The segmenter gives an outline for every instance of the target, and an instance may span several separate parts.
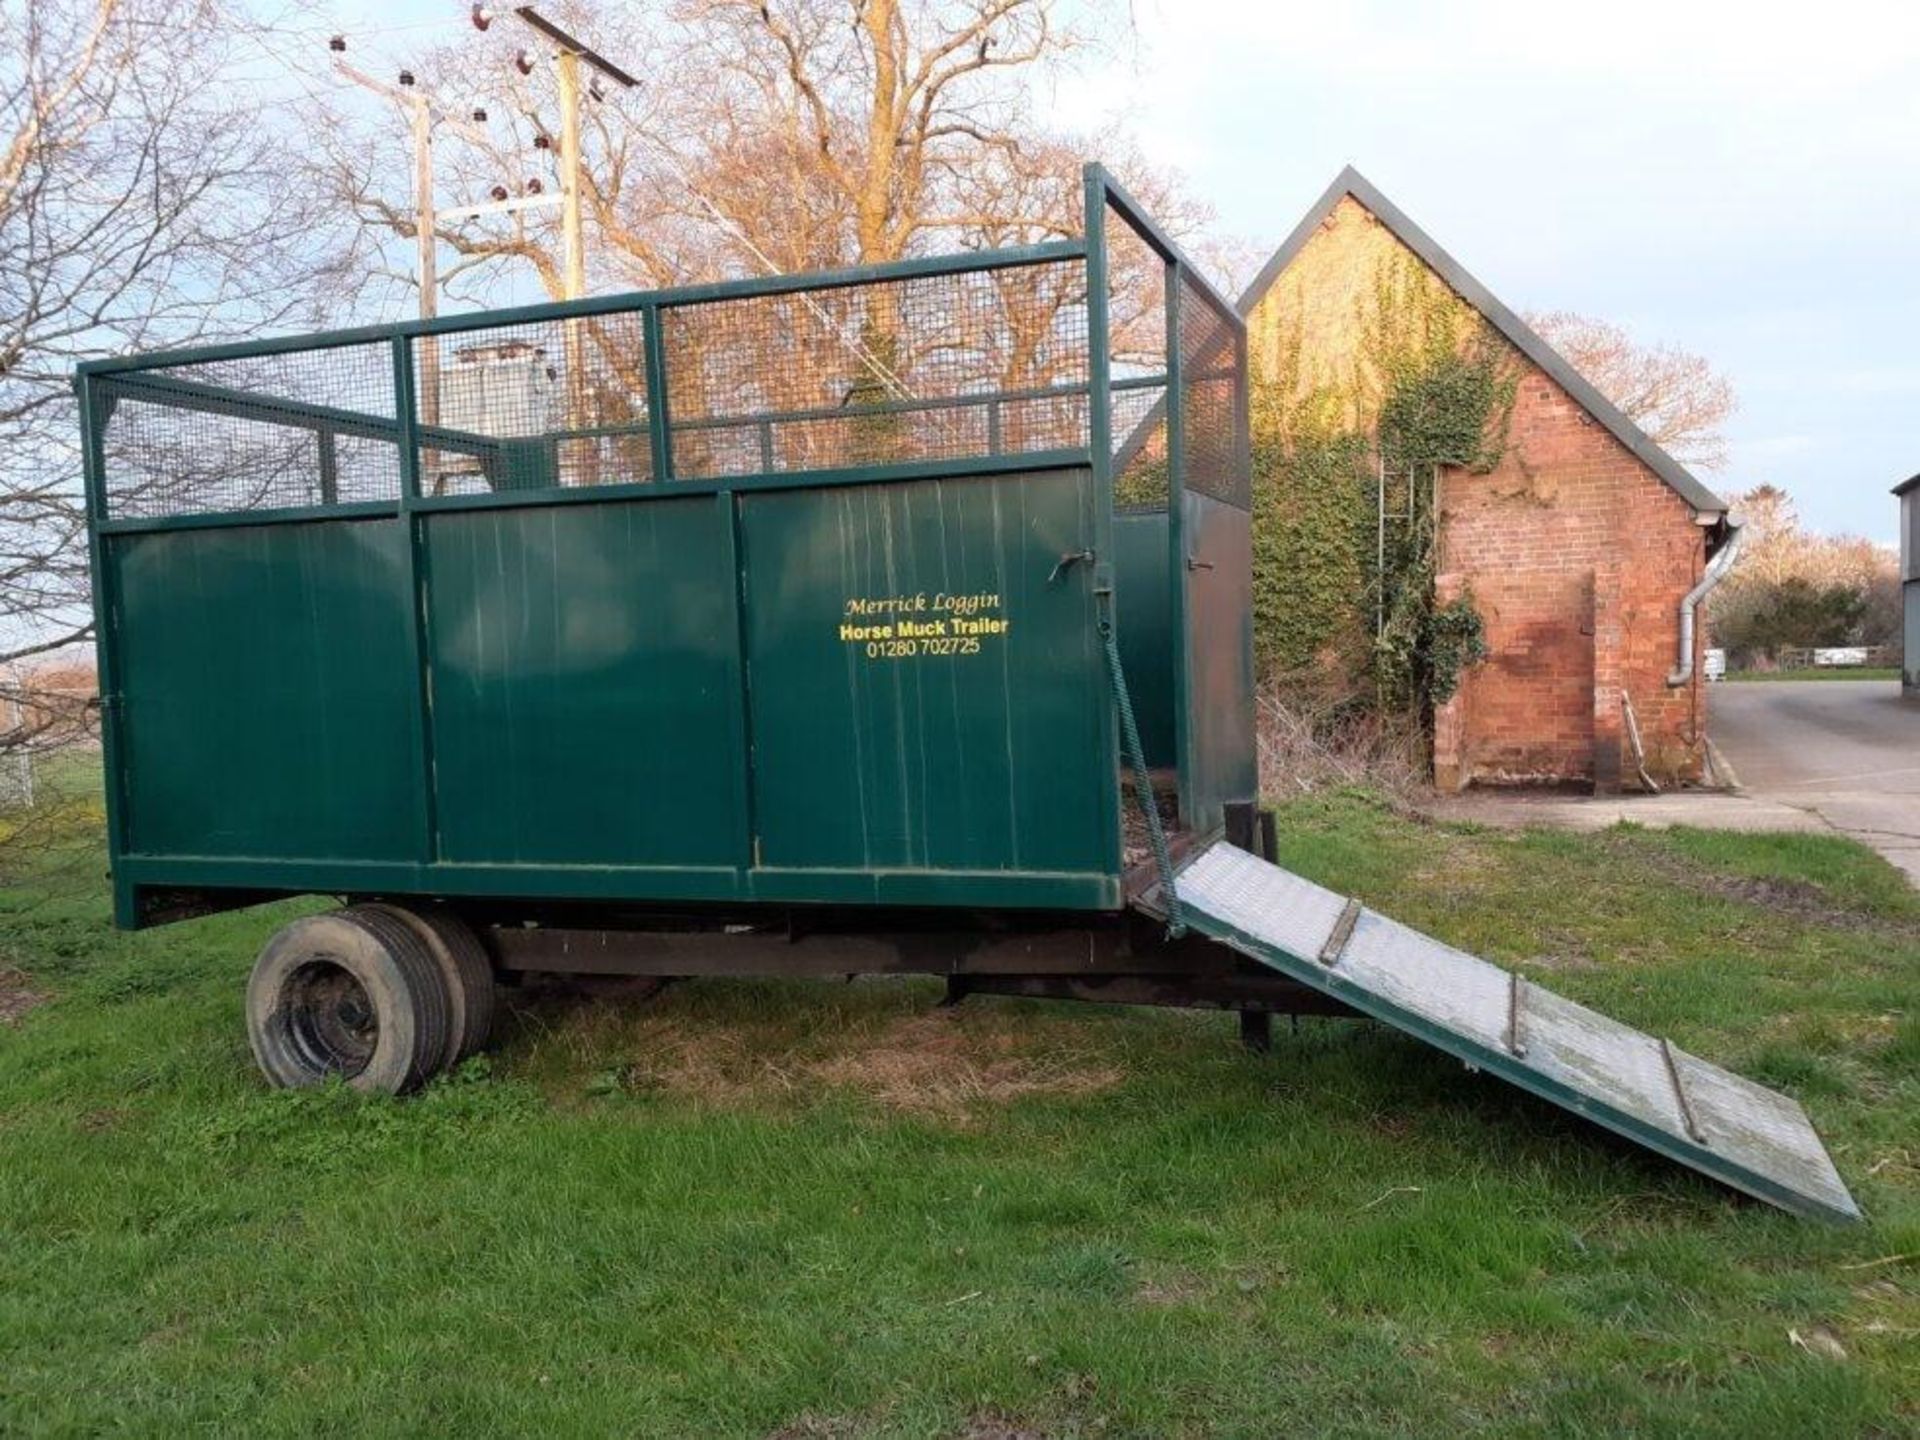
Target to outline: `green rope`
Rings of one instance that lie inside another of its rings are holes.
[[[1110,621],[1102,620],[1098,627],[1103,642],[1126,750],[1132,764],[1136,796],[1144,813],[1153,851],[1167,918],[1167,935],[1178,940],[1185,932],[1169,849],[1152,788],[1151,779],[1123,671],[1114,628]]]

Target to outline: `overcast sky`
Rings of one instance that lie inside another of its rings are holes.
[[[1624,323],[1639,339],[1668,341],[1707,355],[1740,392],[1729,466],[1701,477],[1725,492],[1769,480],[1792,490],[1809,525],[1893,540],[1896,510],[1888,486],[1920,469],[1920,3],[1616,0],[1608,6],[1543,5],[1536,0],[1315,0],[1136,0],[1138,55],[1090,68],[1055,97],[1064,123],[1123,117],[1154,159],[1182,168],[1229,229],[1272,249],[1344,164],[1352,163],[1514,309],[1572,309]]]
[[[1810,526],[1893,540],[1896,514],[1888,486],[1920,469],[1920,1],[1614,0],[1606,6],[1545,4],[1532,0],[1133,0],[1136,39],[1084,64],[1045,97],[1063,128],[1125,124],[1153,159],[1182,169],[1227,230],[1271,250],[1344,164],[1352,163],[1516,310],[1571,309],[1623,323],[1641,340],[1670,342],[1704,354],[1733,380],[1741,400],[1728,467],[1701,477],[1723,493],[1769,480],[1793,491]],[[320,11],[345,25],[390,25],[464,9],[445,0],[338,0]],[[387,38],[404,49],[437,38],[417,31]]]

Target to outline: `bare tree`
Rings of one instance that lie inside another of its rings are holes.
[[[587,109],[583,144],[593,287],[651,286],[896,260],[918,253],[1055,238],[1079,232],[1079,159],[1096,147],[1054,134],[1032,111],[1035,78],[1088,45],[1100,9],[1039,0],[686,0],[664,21],[637,7],[558,6],[559,14],[645,80],[632,92],[611,87]],[[484,145],[449,140],[437,158],[447,196],[479,200],[495,186],[555,185],[560,125],[550,77],[540,65],[525,74],[511,62],[526,37],[501,24],[422,58],[422,80],[449,97],[479,94],[491,117]],[[342,108],[327,143],[324,180],[378,238],[413,236],[403,132]],[[441,226],[439,239],[457,258],[442,274],[453,293],[481,300],[498,280],[531,271],[552,298],[561,295],[560,236],[552,214],[536,212],[509,219],[486,218]],[[1148,193],[1177,237],[1194,234],[1211,215],[1124,146],[1122,175]]]
[[[1742,551],[1737,568],[1720,589],[1735,592],[1746,586],[1773,586],[1796,574],[1803,573],[1809,538],[1802,529],[1797,506],[1790,494],[1780,487],[1763,483],[1733,497],[1731,503],[1744,528]]]
[[[74,363],[88,358],[237,331],[290,317],[309,292],[292,279],[306,231],[294,191],[261,182],[286,168],[265,124],[227,68],[244,61],[245,26],[222,0],[34,0],[0,7],[0,748],[18,747],[53,729],[67,734],[74,724],[72,687],[36,684],[32,672],[45,658],[91,639],[78,423],[69,383]]]
[[[1673,346],[1638,344],[1621,325],[1569,312],[1558,311],[1529,315],[1529,324],[1640,428],[1682,463],[1715,470],[1726,463],[1727,449],[1722,427],[1738,406],[1733,385],[1703,357]]]
[[[1804,530],[1790,493],[1776,486],[1764,484],[1732,497],[1732,505],[1746,528],[1740,560],[1709,602],[1709,625],[1716,643],[1728,648],[1743,662],[1769,658],[1779,639],[1768,629],[1767,617],[1780,609],[1781,596],[1851,597],[1845,604],[1830,607],[1850,617],[1851,633],[1834,633],[1814,643],[1883,645],[1898,641],[1898,554],[1893,549],[1857,536],[1826,536]]]
[[[1051,0],[684,0],[663,20],[639,6],[559,15],[644,81],[631,91],[608,85],[585,112],[582,164],[591,287],[615,290],[894,261],[924,253],[1028,244],[1080,233],[1082,156],[1103,151],[1175,236],[1194,235],[1210,214],[1115,136],[1084,143],[1051,132],[1034,112],[1035,81],[1089,44],[1092,23],[1124,14]],[[1083,271],[1066,265],[715,307],[667,325],[669,376],[674,419],[694,424],[674,440],[677,465],[725,468],[754,432],[707,424],[731,413],[836,416],[779,423],[770,440],[783,466],[855,463],[962,443],[959,433],[988,424],[985,410],[928,409],[909,420],[837,419],[887,401],[1045,390],[1085,370],[1068,315],[1086,301]],[[546,66],[514,63],[528,36],[505,23],[424,56],[415,72],[453,110],[477,102],[490,118],[478,143],[448,133],[435,155],[442,206],[559,183],[557,98]],[[362,253],[379,254],[414,237],[405,134],[392,118],[342,107],[319,178],[361,222]],[[553,299],[563,295],[562,235],[551,210],[438,224],[449,293],[484,303],[531,277]],[[1116,266],[1115,351],[1149,369],[1161,346],[1158,265]],[[1037,449],[1076,424],[1073,398],[1044,396],[1006,406],[993,423],[1005,446]],[[584,411],[631,411],[631,376],[589,394]],[[595,333],[588,348],[602,374],[615,368],[620,343]]]

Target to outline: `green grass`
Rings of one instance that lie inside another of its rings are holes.
[[[1898,667],[1805,667],[1772,671],[1728,671],[1722,679],[1731,682],[1748,682],[1861,681],[1897,681],[1902,677]]]
[[[409,1102],[263,1090],[245,1054],[239,998],[253,951],[291,906],[121,937],[109,930],[92,806],[74,799],[59,843],[14,853],[0,904],[0,958],[50,999],[0,1035],[0,1431],[396,1435],[431,1433],[788,1436],[1585,1434],[1913,1434],[1920,1238],[1920,903],[1867,850],[1824,837],[1615,830],[1596,836],[1485,832],[1415,823],[1352,794],[1290,805],[1281,816],[1287,863],[1701,1054],[1789,1088],[1808,1106],[1872,1224],[1825,1228],[1743,1200],[1379,1028],[1336,1020],[1281,1027],[1266,1058],[1239,1050],[1229,1017],[976,1001],[944,1013],[926,982],[684,984],[643,1005],[546,997],[514,1006],[497,1051]]]

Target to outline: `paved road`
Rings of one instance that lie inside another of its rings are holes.
[[[1732,682],[1711,687],[1710,734],[1751,795],[1814,812],[1829,824],[1878,850],[1920,886],[1920,701],[1902,701],[1897,681]]]

